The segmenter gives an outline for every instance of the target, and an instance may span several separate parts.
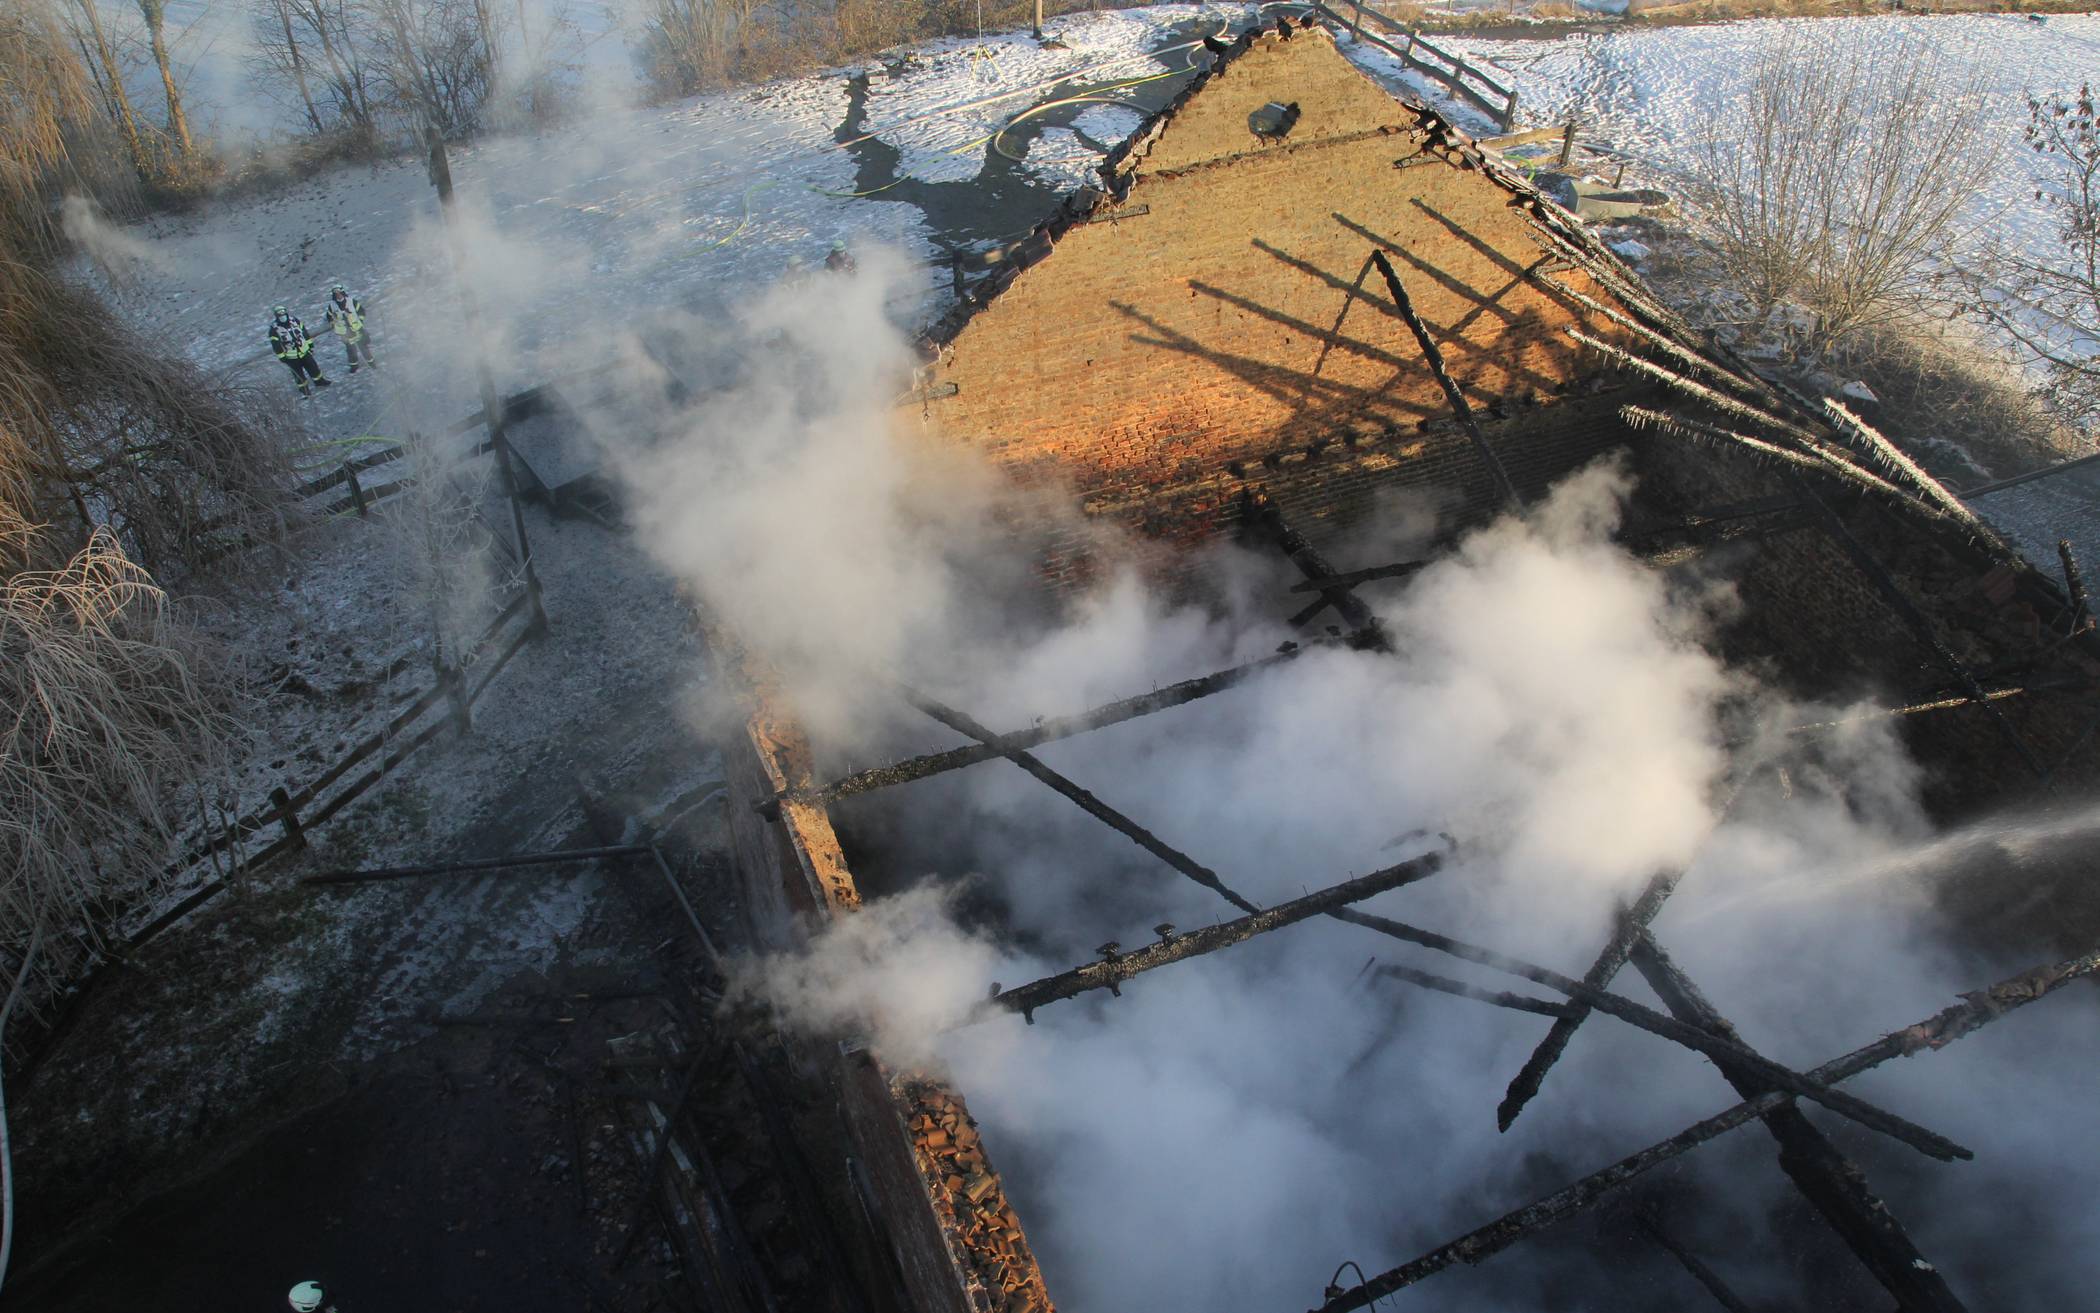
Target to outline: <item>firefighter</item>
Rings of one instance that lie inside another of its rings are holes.
[[[364,364],[377,367],[371,348],[365,317],[365,306],[361,299],[350,294],[343,283],[337,281],[329,289],[330,302],[325,311],[325,323],[343,341],[350,373],[354,375],[360,367],[360,355]]]
[[[317,1313],[323,1309],[325,1298],[321,1285],[314,1281],[303,1281],[291,1288],[288,1297],[288,1304],[295,1313]],[[328,1305],[325,1313],[336,1313],[334,1305]]]
[[[313,386],[328,387],[332,385],[313,356],[313,344],[301,321],[290,313],[286,306],[278,305],[273,308],[273,318],[268,330],[268,341],[275,355],[290,368],[302,397],[311,397]]]
[[[833,240],[824,263],[825,268],[833,272],[850,274],[857,271],[857,263],[843,240]]]

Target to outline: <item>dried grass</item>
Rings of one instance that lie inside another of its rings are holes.
[[[99,531],[71,560],[56,570],[20,572],[0,586],[0,706],[11,709],[0,721],[0,954],[20,964],[32,926],[61,927],[34,965],[31,1007],[71,978],[98,943],[96,907],[113,898],[135,896],[160,871],[176,821],[167,809],[199,780],[232,728],[200,682],[169,626],[165,596],[107,531]]]

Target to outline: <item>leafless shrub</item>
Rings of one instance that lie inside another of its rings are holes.
[[[0,430],[12,434],[27,491],[17,503],[25,520],[51,512],[78,525],[83,534],[98,526],[114,530],[137,559],[157,572],[200,569],[234,543],[277,540],[283,533],[290,475],[282,453],[268,435],[260,410],[184,362],[171,361],[138,342],[91,294],[18,264],[0,266]]]
[[[1767,46],[1745,91],[1719,113],[1715,131],[1698,160],[1691,191],[1705,235],[1716,247],[1729,280],[1750,302],[1754,332],[1773,327],[1776,309],[1792,305],[1806,312],[1794,348],[1809,359],[1820,356],[1851,333],[1896,321],[1920,307],[1953,248],[1961,211],[1996,164],[1972,110],[1983,84],[1977,74],[1961,75],[1952,56],[1921,38],[1903,38],[1886,47],[1832,41],[1824,34],[1790,30]]]
[[[107,531],[97,531],[70,561],[57,570],[21,572],[0,584],[0,704],[12,709],[0,721],[0,954],[19,964],[34,926],[54,928],[33,966],[32,1006],[72,977],[99,939],[97,905],[147,888],[165,861],[178,818],[170,808],[204,777],[230,728],[170,635],[164,596]]]
[[[396,548],[401,553],[434,642],[433,662],[457,669],[472,663],[478,638],[498,609],[498,595],[510,574],[497,559],[493,537],[478,511],[489,495],[493,467],[488,460],[448,462],[426,445],[416,452],[414,481],[404,492],[383,504]]]
[[[2074,96],[2031,97],[2026,143],[2041,162],[2043,178],[2034,195],[2057,219],[2058,247],[2047,256],[2001,247],[1980,265],[1983,277],[1970,280],[1974,300],[1986,320],[2011,337],[2049,373],[2049,395],[2070,420],[2088,427],[2100,424],[2100,111],[2089,83]]]

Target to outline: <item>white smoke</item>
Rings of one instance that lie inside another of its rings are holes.
[[[1399,961],[1498,988],[1537,989],[1321,920],[1037,1014],[943,1033],[992,984],[1086,960],[1103,940],[1144,943],[1158,921],[1197,926],[1235,912],[1010,766],[994,762],[838,808],[871,905],[798,956],[749,976],[785,1013],[825,1032],[868,1032],[893,1060],[948,1069],[983,1120],[1060,1302],[1083,1309],[1305,1307],[1344,1257],[1377,1270],[1735,1101],[1708,1063],[1605,1018],[1591,1021],[1510,1135],[1496,1134],[1493,1107],[1547,1022],[1379,978],[1366,963]],[[1631,478],[1608,461],[1572,476],[1527,516],[1475,531],[1414,579],[1370,591],[1397,653],[1317,649],[1206,701],[1040,748],[1038,755],[1265,905],[1403,858],[1440,830],[1460,843],[1451,869],[1367,907],[1580,973],[1606,936],[1615,908],[1660,869],[1690,867],[1656,932],[1755,1045],[1804,1068],[1925,1015],[2012,965],[1949,944],[1906,853],[1927,838],[1909,766],[1884,723],[1865,722],[1795,752],[1785,785],[1758,771],[1724,819],[1729,773],[1761,758],[1773,736],[1728,748],[1749,727],[1806,716],[1711,654],[1733,601],[1711,582],[1671,583],[1609,543]],[[1118,572],[1050,618],[986,614],[983,581],[1026,577],[1025,553],[1002,536],[998,478],[898,425],[908,357],[886,322],[881,262],[864,275],[775,290],[743,313],[734,331],[755,345],[734,382],[691,410],[675,441],[628,456],[645,541],[744,639],[774,657],[826,760],[859,763],[955,741],[897,709],[895,674],[1003,729],[1257,656],[1294,636],[1272,618],[1288,609],[1270,563],[1219,554],[1223,594],[1196,606],[1168,601]],[[1995,1219],[1963,1203],[1961,1172],[2009,1193],[2050,1172],[2053,1135],[2004,1129],[1989,1108],[2016,1090],[2081,1135],[2100,1128],[2072,1064],[2047,1057],[2047,1036],[2091,1031],[2092,1017],[2066,1000],[2024,1020],[1973,1083],[1898,1071],[1860,1081],[1861,1091],[1972,1142],[1994,1168],[1940,1167],[1841,1127],[1835,1133],[1876,1172],[1928,1251],[1983,1289],[1996,1243],[2047,1256],[2018,1283],[1988,1277],[2000,1307],[2038,1307],[2065,1286],[2065,1259],[2098,1238],[2089,1209]],[[1765,1255],[1796,1242],[1769,1143],[1755,1127],[1701,1151],[1682,1237]],[[1431,1304],[1587,1307],[1619,1278],[1550,1235],[1497,1266],[1442,1276]],[[1738,1266],[1746,1290],[1789,1299],[1783,1260]],[[965,930],[936,889],[966,886],[977,909]],[[1668,1290],[1625,1307],[1676,1307]]]

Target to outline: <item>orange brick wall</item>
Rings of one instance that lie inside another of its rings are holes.
[[[929,372],[918,409],[929,434],[978,446],[1025,481],[1069,484],[1087,508],[1171,537],[1196,533],[1216,523],[1218,480],[1234,462],[1244,469],[1338,443],[1445,449],[1464,435],[1435,433],[1451,409],[1368,257],[1376,245],[1387,249],[1417,310],[1439,340],[1451,371],[1477,408],[1516,411],[1555,398],[1595,365],[1563,332],[1577,317],[1522,276],[1543,257],[1501,184],[1426,150],[1416,113],[1366,80],[1318,30],[1258,37],[1117,162],[1121,200],[1072,228],[952,337]],[[1298,103],[1302,117],[1284,141],[1266,144],[1249,131],[1248,114],[1269,102]],[[1433,473],[1430,463],[1396,460],[1385,466],[1399,482]]]

